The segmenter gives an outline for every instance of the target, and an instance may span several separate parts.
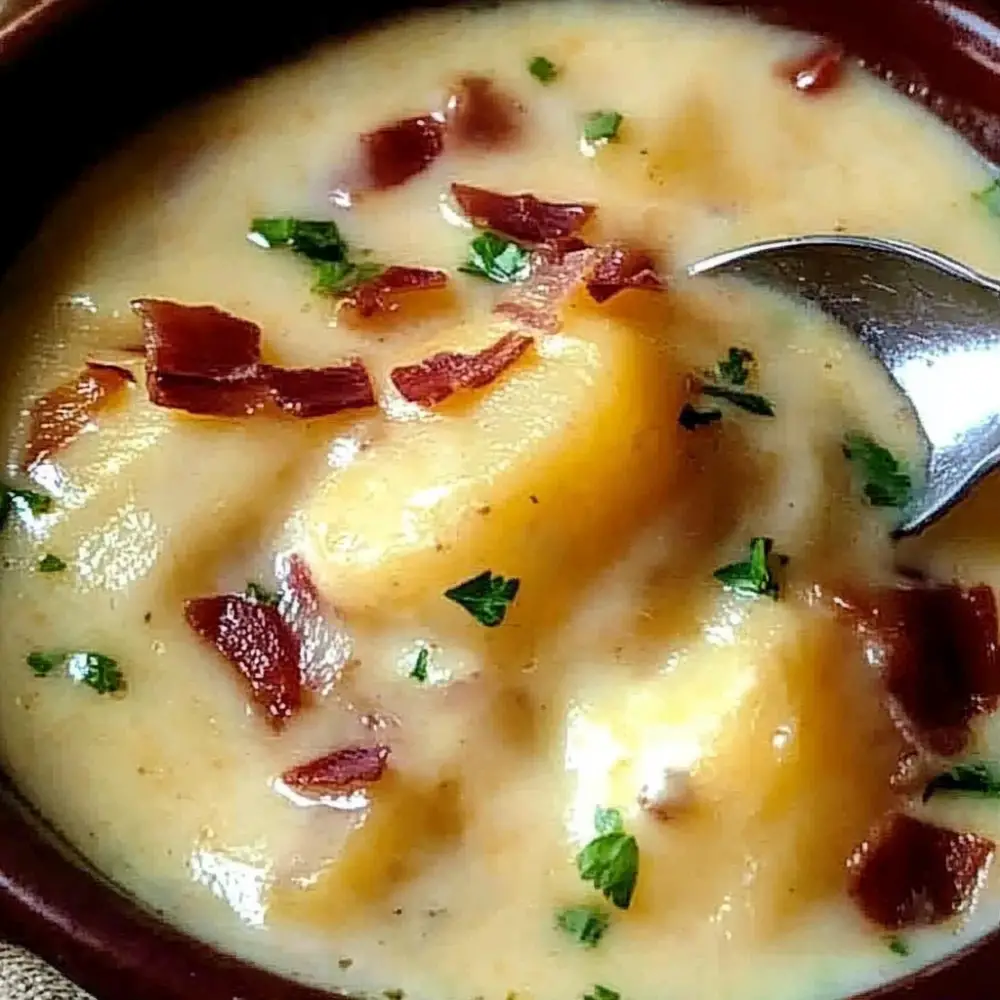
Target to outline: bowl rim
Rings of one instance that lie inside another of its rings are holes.
[[[0,773],[0,935],[27,948],[101,1000],[329,1000],[339,994],[293,981],[212,948],[168,923],[111,884],[56,836]],[[993,163],[1000,166],[1000,0],[765,0],[696,0],[702,4],[744,8],[774,23],[812,30],[841,42],[865,67],[928,107],[950,124]],[[851,1000],[995,1000],[1000,979],[1000,931],[1000,927],[935,964]],[[108,0],[35,0],[0,26],[0,72],[26,55],[47,36],[66,29],[75,18],[108,4]],[[805,15],[809,25],[800,24],[796,10]],[[400,9],[419,5],[401,0]]]

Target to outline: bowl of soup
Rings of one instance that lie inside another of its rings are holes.
[[[161,31],[116,3],[26,21],[37,41],[8,31],[6,95],[24,150],[9,169],[14,202],[0,294],[0,437],[4,450],[0,584],[0,758],[7,788],[0,845],[0,925],[102,997],[592,998],[598,1000],[991,996],[1000,964],[1000,767],[997,479],[988,479],[932,529],[896,542],[892,525],[922,485],[922,430],[887,376],[852,335],[813,309],[735,280],[687,277],[687,265],[721,250],[771,237],[832,232],[903,238],[1000,275],[996,31],[987,9],[966,4],[763,5],[527,0],[495,5],[384,6],[363,16],[297,8],[197,24],[184,4],[165,13]]]

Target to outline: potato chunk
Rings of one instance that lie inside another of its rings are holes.
[[[614,557],[640,523],[667,502],[676,467],[675,450],[681,381],[655,321],[655,310],[642,321],[583,307],[569,310],[565,334],[545,337],[499,380],[482,390],[458,395],[420,419],[397,422],[345,469],[332,473],[304,511],[305,552],[316,580],[328,599],[349,615],[416,616],[435,627],[457,628],[465,613],[441,599],[443,591],[487,569],[523,581],[514,615],[519,620],[551,620],[595,570]],[[482,331],[459,330],[437,348],[477,351],[487,342]]]

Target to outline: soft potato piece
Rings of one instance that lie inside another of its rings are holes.
[[[367,905],[385,896],[393,888],[418,874],[421,862],[459,836],[464,825],[460,781],[444,774],[435,780],[400,774],[391,770],[368,792],[371,801],[361,820],[349,830],[340,853],[326,864],[317,877],[301,887],[281,885],[273,889],[269,903],[269,913],[274,920],[326,926],[340,926]]]
[[[348,615],[418,616],[422,622],[457,626],[466,614],[440,597],[444,590],[486,570],[522,579],[522,589],[513,616],[556,617],[568,597],[617,552],[640,523],[667,502],[676,473],[675,449],[682,380],[659,331],[657,307],[651,305],[643,318],[579,307],[567,320],[566,333],[543,338],[512,368],[486,389],[456,396],[424,418],[396,424],[346,469],[332,473],[304,511],[304,549],[315,579],[327,598]],[[458,330],[436,347],[474,352],[496,337],[496,331]]]
[[[720,620],[730,625],[742,618],[729,640],[724,624],[673,669],[588,721],[603,725],[619,747],[603,784],[582,769],[578,794],[604,794],[604,804],[630,805],[639,787],[663,767],[691,769],[690,802],[667,821],[635,814],[630,822],[639,839],[643,871],[629,917],[660,926],[710,918],[723,921],[727,933],[765,937],[810,904],[843,890],[846,858],[891,801],[890,781],[903,745],[880,699],[878,681],[842,627],[821,613],[794,604],[740,601],[727,608]],[[578,811],[581,823],[595,802]]]

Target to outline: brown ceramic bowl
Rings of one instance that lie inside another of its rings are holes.
[[[4,206],[0,219],[0,271],[37,225],[55,195],[103,151],[169,106],[292,54],[323,35],[342,33],[408,5],[398,0],[338,4],[323,0],[285,0],[279,5],[218,0],[7,0],[5,16],[0,9],[0,121],[4,130],[0,169]],[[32,949],[102,1000],[322,1000],[330,995],[283,979],[216,952],[173,929],[116,890],[56,840],[0,780],[0,936]],[[839,41],[871,69],[957,127],[986,157],[1000,165],[1000,0],[700,0],[713,5],[749,8],[767,20],[824,34]],[[1000,932],[943,964],[862,1000],[995,1000],[1000,994]]]

